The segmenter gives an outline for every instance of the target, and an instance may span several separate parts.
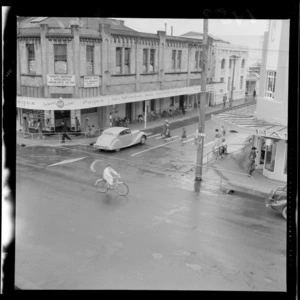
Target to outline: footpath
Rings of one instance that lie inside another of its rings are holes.
[[[237,133],[229,135],[226,139],[226,143],[228,146],[228,156],[223,158],[213,159],[206,161],[207,157],[203,158],[203,182],[214,182],[227,191],[232,193],[235,192],[249,194],[262,197],[265,197],[274,189],[287,183],[269,179],[262,174],[262,169],[255,170],[250,178],[248,175],[247,166],[247,159],[252,145],[244,143],[248,135]],[[97,137],[103,130],[96,132],[96,137],[87,137],[84,133],[77,136],[73,134],[68,134],[72,139],[71,141],[67,140],[63,145],[61,142],[61,135],[59,134],[48,136],[44,139],[38,139],[38,134],[33,134],[25,139],[22,132],[17,132],[17,144],[23,146],[38,146],[55,147],[67,145],[89,145],[95,142]],[[253,107],[257,102],[247,99],[242,99],[234,101],[231,108],[227,105],[224,110],[223,104],[210,107],[206,107],[205,115],[208,120],[212,113],[219,113],[232,110],[233,112],[243,107],[243,114],[253,115]],[[170,130],[196,123],[199,120],[198,111],[193,111],[186,114],[184,118],[181,116],[168,117]],[[149,135],[160,133],[165,119],[160,119],[146,123],[146,129],[144,123],[138,124],[130,124],[128,127],[132,130],[136,129],[144,131]],[[187,179],[191,182],[195,180],[191,171]],[[230,131],[229,127],[226,131]]]

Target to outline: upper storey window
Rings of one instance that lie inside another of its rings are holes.
[[[27,49],[27,53],[28,65],[28,73],[35,73],[36,71],[36,64],[35,53],[34,44],[28,44],[26,45]]]
[[[94,67],[93,69],[94,63],[94,46],[87,45],[86,48],[86,74],[89,75],[93,75],[94,71]]]
[[[180,71],[182,63],[182,50],[172,50],[172,70],[176,71]]]
[[[126,48],[118,47],[116,49],[116,63],[115,70],[116,74],[129,74],[130,72],[130,48]]]
[[[68,70],[67,69],[67,45],[63,44],[57,44],[55,45],[54,46],[54,70],[56,74],[67,74]]]
[[[221,69],[225,69],[225,59],[222,59],[221,64]]]

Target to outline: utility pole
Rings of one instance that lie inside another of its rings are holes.
[[[234,82],[235,69],[236,61],[238,57],[235,55],[232,56],[234,64],[233,65],[233,72],[232,81],[231,94],[230,103],[230,107],[232,107],[233,98]]]
[[[206,84],[207,68],[206,68],[208,53],[208,19],[203,19],[203,31],[202,54],[200,58],[200,64],[202,69],[201,74],[201,82],[200,101],[198,101],[198,106],[199,120],[198,131],[200,135],[197,148],[197,159],[195,173],[195,180],[202,181],[202,165],[203,157],[205,129],[205,117],[206,95]]]

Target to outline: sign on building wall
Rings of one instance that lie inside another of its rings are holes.
[[[100,85],[100,81],[99,76],[84,76],[84,86],[85,88],[92,87],[99,87]]]
[[[75,86],[75,75],[71,75],[55,74],[48,74],[47,77],[47,85],[50,86]]]
[[[61,73],[63,74],[67,73],[67,63],[64,61],[56,61],[55,64],[55,72],[57,73]]]

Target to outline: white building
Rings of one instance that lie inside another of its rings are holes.
[[[272,179],[280,180],[286,182],[287,178],[287,118],[288,96],[289,31],[289,20],[270,20],[268,32],[265,32],[264,39],[260,79],[256,110],[254,116],[237,116],[233,117],[229,114],[223,114],[219,116],[213,116],[212,118],[230,126],[235,126],[239,132],[243,132],[255,135],[254,143],[257,148],[256,169],[262,169],[263,175]]]
[[[234,45],[226,41],[210,35],[212,37],[213,43],[209,55],[211,59],[207,72],[210,77],[209,83],[215,83],[215,88],[210,98],[210,105],[216,105],[222,103],[224,94],[226,94],[228,99],[236,100],[245,98],[246,86],[246,72],[248,64],[248,56],[249,48],[246,46],[242,46]],[[195,39],[203,39],[203,33],[193,32],[189,32],[180,36]]]

